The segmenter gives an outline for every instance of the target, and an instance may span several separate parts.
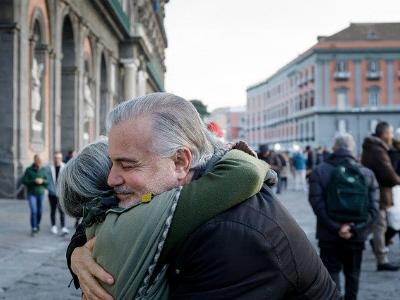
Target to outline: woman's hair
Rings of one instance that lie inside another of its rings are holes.
[[[99,196],[109,193],[112,189],[107,185],[107,180],[112,164],[108,156],[108,140],[103,136],[101,139],[83,148],[76,157],[72,158],[66,165],[60,175],[58,182],[58,189],[61,205],[66,213],[71,216],[77,218],[82,217],[84,205],[88,202]]]

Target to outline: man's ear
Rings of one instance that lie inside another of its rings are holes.
[[[175,170],[179,181],[185,179],[189,172],[191,167],[192,157],[191,151],[187,148],[183,147],[176,152],[174,160],[175,166]]]

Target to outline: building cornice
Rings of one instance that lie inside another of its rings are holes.
[[[368,107],[351,108],[339,110],[332,108],[314,108],[294,113],[286,117],[273,120],[268,122],[262,123],[258,126],[251,128],[267,128],[271,127],[288,122],[295,121],[309,117],[317,115],[351,115],[349,114],[358,115],[362,115],[385,114],[400,114],[400,105],[396,106],[382,106],[378,108]]]
[[[100,10],[98,11],[103,15],[105,19],[114,31],[120,40],[130,37],[130,22],[128,17],[123,11],[118,1],[110,0],[94,0],[90,2],[96,7]]]

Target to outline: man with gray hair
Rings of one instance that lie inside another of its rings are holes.
[[[264,185],[260,192],[243,203],[213,218],[193,231],[183,244],[172,251],[175,255],[166,259],[169,264],[168,280],[171,288],[170,299],[277,299],[340,299],[336,287],[303,231],[274,196],[268,186]],[[122,205],[126,207],[139,203],[142,197],[150,193],[158,194],[174,187],[181,186],[197,179],[208,171],[225,153],[224,147],[209,134],[192,104],[181,98],[165,92],[146,95],[120,104],[108,115],[109,145],[109,154],[112,164],[108,179],[108,183],[118,195]],[[71,263],[71,269],[75,277],[75,285],[81,287],[86,297],[92,299],[112,299],[96,281],[98,280],[112,284],[113,278],[94,261],[90,249],[93,241],[86,242],[86,237],[79,233],[73,237],[66,257]]]
[[[355,157],[355,150],[356,146],[353,137],[348,133],[336,135],[333,148],[334,152],[328,159],[317,166],[311,174],[310,181],[309,201],[317,217],[317,225],[316,236],[319,242],[320,256],[336,284],[340,288],[339,274],[343,268],[346,282],[345,287],[345,300],[357,299],[362,258],[362,253],[364,249],[364,243],[370,229],[378,214],[379,188],[373,172],[359,164]]]

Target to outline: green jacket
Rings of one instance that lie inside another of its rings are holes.
[[[139,296],[140,299],[167,299],[168,291],[168,286],[165,275],[166,267],[160,272],[153,283],[149,282],[156,264],[160,255],[161,249],[166,248],[162,256],[167,256],[173,248],[178,247],[192,231],[205,222],[220,213],[240,203],[257,193],[262,187],[268,168],[267,164],[238,150],[231,150],[215,165],[214,170],[180,189],[176,189],[160,194],[148,203],[144,203],[128,209],[115,208],[108,211],[104,222],[87,228],[86,233],[88,240],[96,235],[96,239],[93,255],[97,262],[115,278],[115,285],[103,285],[115,299],[132,299]]]
[[[27,168],[25,172],[23,177],[22,182],[27,188],[29,194],[37,196],[43,195],[48,185],[48,177],[46,168],[44,167],[37,169],[33,163],[31,166]],[[38,185],[35,181],[36,178],[41,178],[43,179],[43,183]]]

